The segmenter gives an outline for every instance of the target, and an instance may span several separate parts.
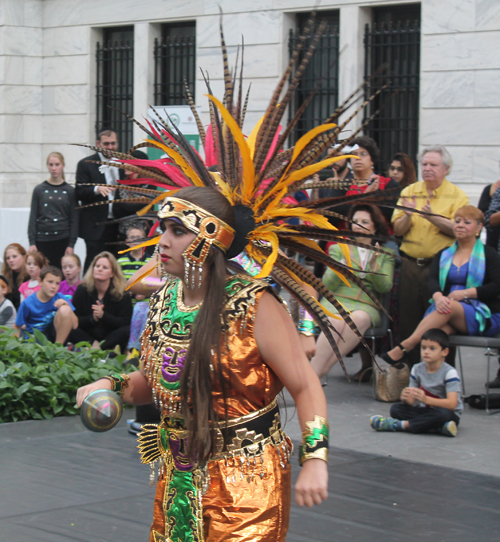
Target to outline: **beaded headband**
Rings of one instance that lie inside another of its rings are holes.
[[[185,282],[194,288],[194,270],[198,268],[199,288],[201,285],[202,268],[210,249],[213,244],[219,248],[225,255],[228,251],[235,236],[235,230],[226,223],[204,209],[188,201],[173,197],[167,197],[158,214],[159,219],[177,219],[190,231],[198,235],[182,254],[185,260]]]

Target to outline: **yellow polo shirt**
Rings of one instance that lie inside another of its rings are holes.
[[[432,258],[438,251],[449,246],[454,242],[453,238],[446,235],[436,226],[423,217],[417,214],[413,214],[411,227],[403,237],[403,242],[400,249],[409,256],[415,258]],[[452,219],[456,211],[463,206],[468,204],[469,200],[465,193],[455,185],[444,179],[443,183],[436,189],[430,198],[424,181],[416,182],[406,187],[401,193],[401,198],[409,198],[416,196],[416,209],[420,211],[429,198],[432,212]],[[404,210],[395,209],[392,218],[392,223],[404,215]],[[397,203],[402,206],[402,199]]]

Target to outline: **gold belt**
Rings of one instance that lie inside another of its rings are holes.
[[[270,444],[275,445],[282,469],[289,462],[293,448],[291,442],[282,430],[277,399],[274,399],[268,406],[246,415],[216,424],[214,430],[215,439],[214,452],[209,461],[223,460],[232,467],[240,466],[240,478],[244,476],[250,481],[254,479],[254,473],[263,477],[264,448]],[[142,463],[149,463],[154,474],[154,465],[158,460],[161,473],[166,462],[173,463],[175,469],[181,471],[192,471],[199,467],[186,453],[187,445],[187,432],[181,419],[164,416],[160,424],[144,424],[138,438],[139,442],[138,446]],[[236,477],[234,471],[232,477],[227,477],[235,481]]]

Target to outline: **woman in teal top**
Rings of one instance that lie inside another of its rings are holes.
[[[364,281],[366,287],[378,297],[390,291],[393,283],[394,259],[392,255],[381,253],[371,249],[371,239],[366,239],[366,245],[362,247],[349,246],[351,260],[353,269],[359,271],[357,276]],[[360,333],[363,334],[371,327],[380,325],[380,310],[368,294],[355,285],[347,286],[331,269],[327,269],[323,279],[324,284],[335,294],[337,298],[349,312]],[[349,215],[352,231],[368,234],[376,234],[382,236],[388,236],[388,227],[378,207],[366,204],[353,206]],[[319,377],[324,377],[338,360],[336,356],[323,333],[321,333],[316,344],[316,352],[312,360],[312,366]],[[329,318],[338,333],[337,345],[343,358],[359,344],[359,338],[349,327],[342,318],[338,319]],[[339,245],[332,245],[329,250],[330,256],[336,260],[346,263]],[[320,302],[333,313],[339,313],[329,302],[324,299]],[[361,371],[354,376],[355,380],[367,367],[364,361]],[[363,242],[366,238],[360,236],[357,240]],[[390,249],[384,247],[385,252],[394,252]]]

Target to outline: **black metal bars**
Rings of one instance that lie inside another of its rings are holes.
[[[105,33],[102,45],[98,42],[96,49],[96,62],[97,66],[96,83],[96,134],[102,130],[111,128],[117,133],[120,150],[128,150],[132,145],[132,124],[126,116],[112,108],[116,108],[132,116],[133,112],[134,78],[134,50],[133,29],[124,28],[118,30],[110,29],[110,35]],[[123,39],[112,39],[116,37]]]
[[[337,60],[339,48],[339,31],[337,25],[329,25],[318,41],[313,55],[302,77],[289,109],[289,119],[291,119],[321,78],[324,77],[322,84],[316,94],[306,108],[302,117],[296,125],[290,137],[290,145],[294,144],[299,138],[309,130],[323,123],[338,105],[338,64]],[[289,50],[291,56],[300,38],[300,33],[290,30],[289,41]],[[312,38],[308,38],[302,50],[306,51]],[[303,57],[299,57],[297,64],[298,65]]]
[[[154,49],[155,72],[154,87],[154,97],[155,105],[187,105],[185,98],[185,88],[184,81],[186,80],[193,96],[195,89],[196,47],[196,38],[193,25],[193,35],[169,35],[164,33],[161,40],[156,39]]]
[[[364,131],[376,141],[381,151],[381,162],[375,165],[376,171],[383,172],[396,152],[405,152],[415,161],[418,150],[419,96],[420,53],[420,22],[416,20],[396,23],[366,25],[364,38],[365,52],[365,79],[369,82],[365,92],[368,97],[385,84],[389,86],[376,98],[365,112],[365,118],[380,108],[380,113]],[[385,64],[387,68],[380,73],[375,73]]]

